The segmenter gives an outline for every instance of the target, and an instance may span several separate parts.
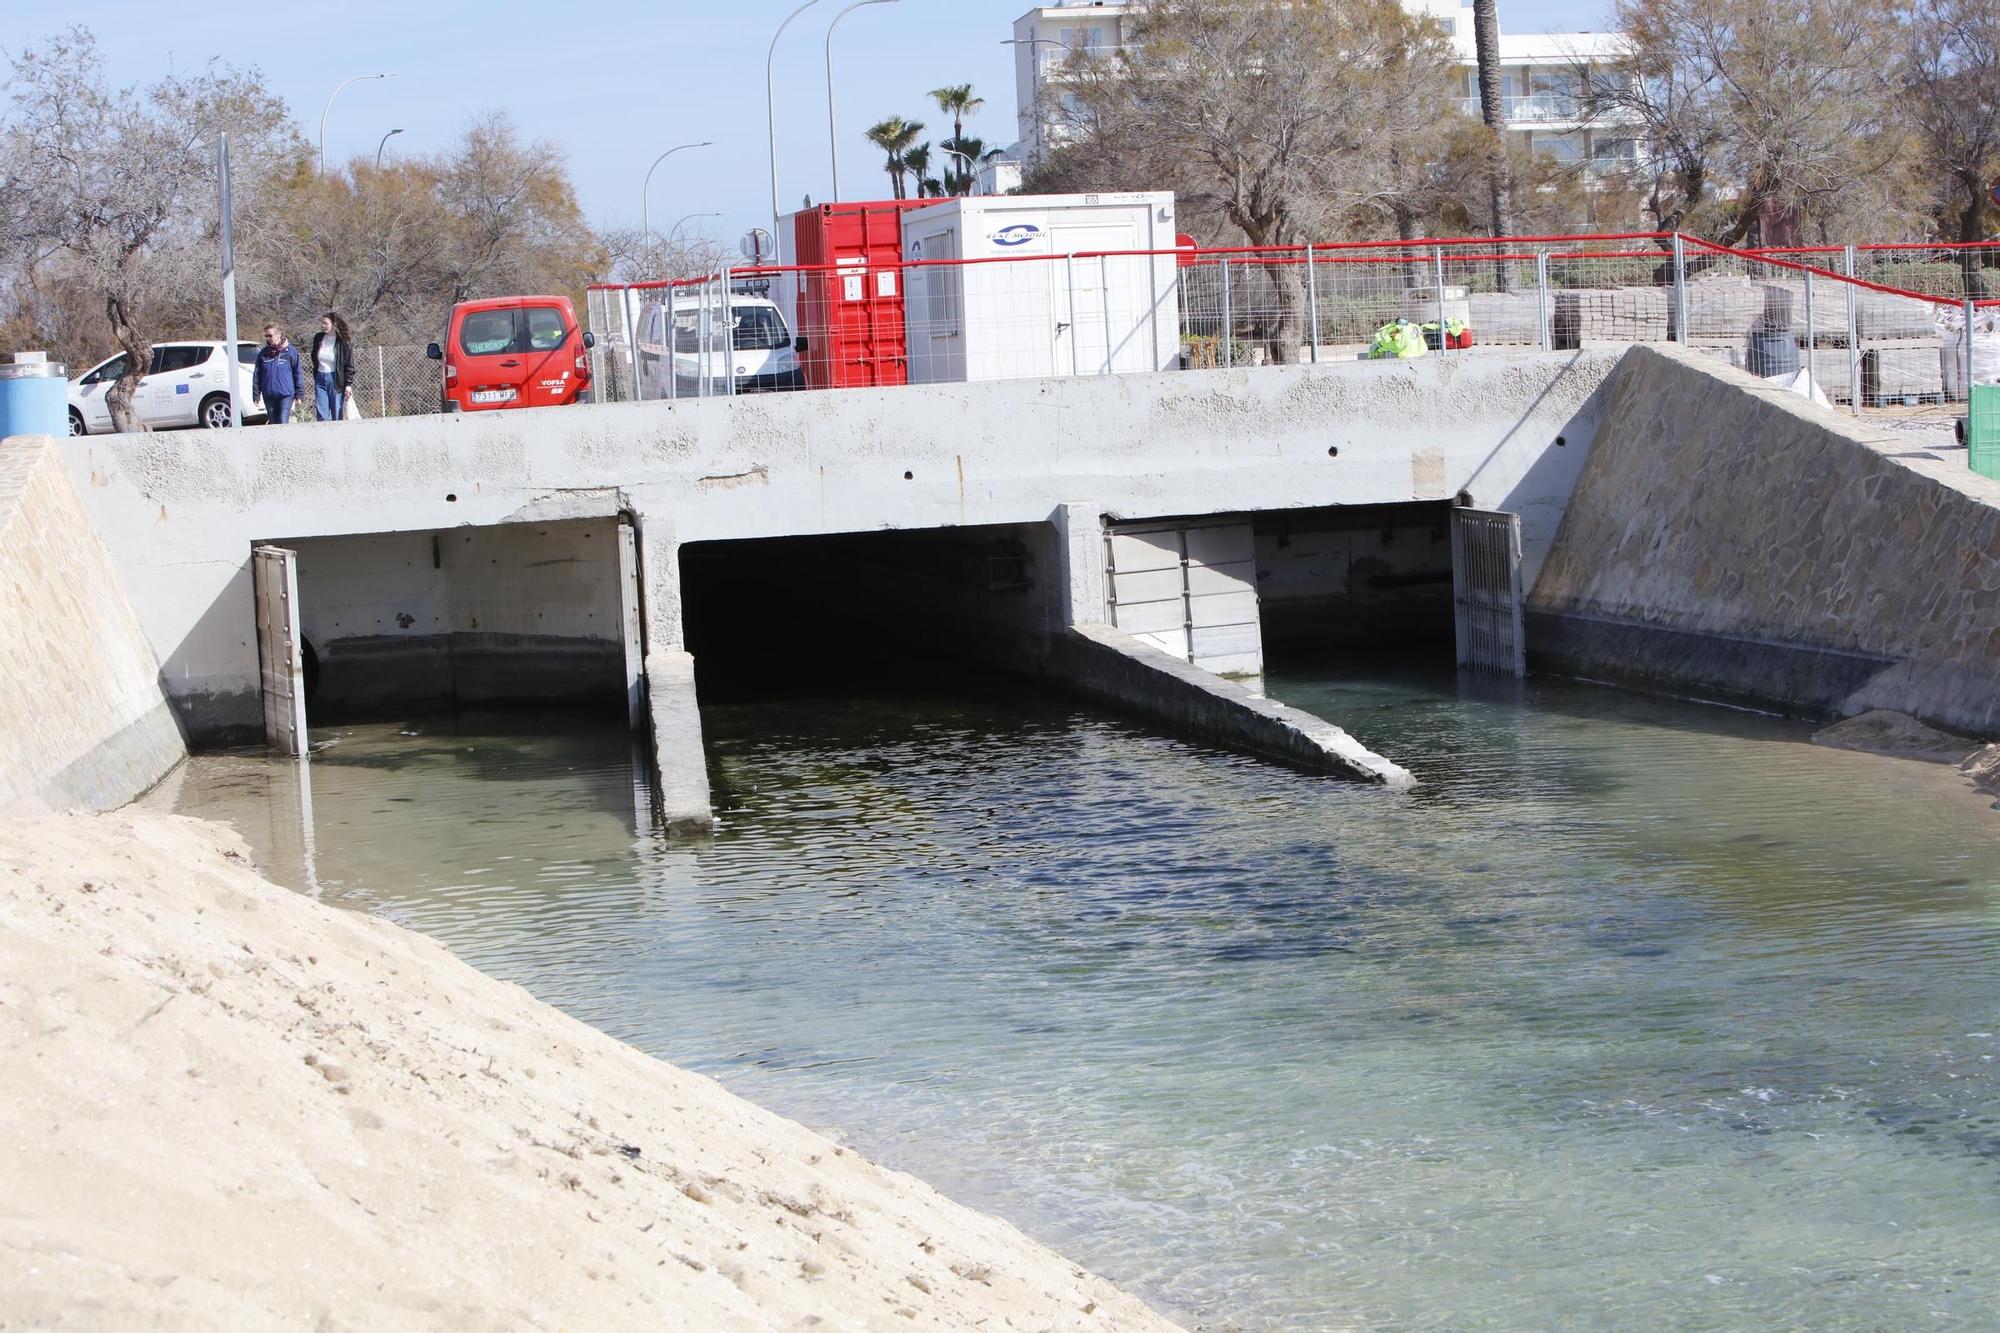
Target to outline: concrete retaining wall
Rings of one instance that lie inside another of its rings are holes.
[[[1553,355],[1491,356],[929,386],[300,425],[279,429],[88,437],[69,452],[80,494],[129,583],[190,732],[201,740],[254,726],[258,715],[249,550],[255,540],[412,531],[633,513],[642,537],[648,651],[681,648],[678,548],[704,540],[1044,522],[1066,501],[1121,520],[1454,498],[1521,512],[1529,566],[1540,560],[1592,438],[1616,351]]]
[[[186,755],[184,743],[161,689],[158,663],[103,545],[86,522],[55,442],[45,437],[17,437],[0,443],[0,813],[72,807],[111,809],[150,787]]]
[[[1554,546],[1531,594],[1528,638],[1533,664],[1560,671],[1828,718],[1888,707],[1973,735],[2000,733],[2000,484],[1971,474],[1959,453],[1933,454],[1692,353],[1642,347],[1631,349],[1614,380],[1605,417]]]

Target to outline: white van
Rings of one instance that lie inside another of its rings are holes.
[[[151,347],[151,362],[134,393],[133,408],[142,423],[151,429],[200,426],[218,428],[230,426],[227,362],[222,341],[158,343]],[[68,395],[69,432],[73,437],[110,432],[113,428],[106,396],[112,385],[125,373],[128,358],[121,352],[71,380]],[[247,423],[263,419],[263,408],[250,401],[252,373],[260,344],[246,340],[238,345],[242,418]]]
[[[787,391],[805,387],[800,355],[805,349],[805,339],[794,338],[781,309],[768,298],[740,293],[732,295],[725,304],[717,294],[682,290],[665,299],[654,299],[642,307],[638,327],[639,378],[644,398],[691,397],[704,391],[715,396],[729,393],[728,378],[733,375],[735,393]],[[725,322],[733,333],[725,340]]]

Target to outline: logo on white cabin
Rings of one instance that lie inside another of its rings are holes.
[[[992,234],[989,238],[993,244],[1005,247],[1013,247],[1027,244],[1040,235],[1042,230],[1038,225],[1030,223],[1017,223],[1003,227]]]

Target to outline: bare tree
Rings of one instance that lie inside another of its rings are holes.
[[[613,282],[642,282],[696,278],[720,273],[723,268],[745,262],[723,244],[703,235],[644,236],[635,228],[619,228],[601,234],[608,261],[606,277]]]
[[[1254,246],[1283,247],[1315,239],[1322,227],[1387,208],[1398,191],[1422,189],[1420,167],[1438,147],[1431,139],[1441,121],[1455,118],[1448,47],[1435,23],[1408,15],[1395,0],[1295,0],[1279,7],[1260,0],[1155,0],[1136,17],[1132,40],[1115,61],[1075,61],[1064,67],[1067,145],[1053,152],[1034,185],[1074,188],[1173,188],[1187,211],[1223,221]],[[1279,317],[1268,333],[1273,357],[1289,361],[1303,341],[1304,277],[1297,264],[1282,264],[1270,271],[1279,295]],[[1400,147],[1404,169],[1400,175],[1389,165]]]
[[[1894,206],[1893,169],[1902,143],[1880,80],[1887,34],[1878,0],[1801,0],[1778,6],[1766,0],[1617,0],[1615,17],[1632,44],[1628,55],[1607,71],[1578,70],[1587,106],[1598,118],[1639,124],[1648,150],[1634,170],[1645,174],[1651,213],[1661,230],[1704,230],[1726,242],[1782,243],[1811,223],[1829,232],[1843,216],[1874,215]]]
[[[12,106],[0,141],[0,244],[26,274],[88,293],[127,363],[106,397],[117,430],[139,429],[131,398],[150,361],[150,321],[160,292],[190,289],[194,272],[214,253],[213,148],[217,134],[228,129],[237,161],[252,179],[288,155],[303,155],[304,146],[281,104],[253,77],[214,64],[195,77],[168,76],[142,92],[107,87],[94,37],[80,26],[38,49],[13,58],[7,84]]]
[[[247,298],[289,323],[307,324],[325,310],[338,309],[363,337],[415,343],[437,335],[453,303],[476,296],[545,291],[579,297],[584,286],[611,267],[604,246],[580,214],[560,152],[548,143],[524,143],[503,117],[489,116],[474,122],[457,143],[434,157],[402,157],[378,169],[364,157],[328,174],[302,172],[268,181],[247,210],[257,221],[241,242],[240,278]]]
[[[1991,178],[2000,174],[2000,4],[1993,0],[1909,0],[1903,11],[1903,47],[1892,77],[1898,93],[1897,105],[1912,124],[1932,177],[1948,186],[1944,210],[1953,216],[1947,233],[1963,243],[1981,240]],[[1967,293],[1984,296],[1990,283],[1989,271],[1980,267],[1972,251],[1961,252]]]

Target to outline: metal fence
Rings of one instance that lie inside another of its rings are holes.
[[[442,409],[442,380],[439,364],[426,356],[424,346],[375,346],[355,349],[355,380],[351,394],[364,417],[410,416],[441,413]],[[294,420],[309,421],[317,419],[314,396],[309,392],[300,397],[294,407]]]
[[[1642,234],[1345,242],[1295,247],[1117,251],[901,261],[891,265],[746,268],[683,281],[594,286],[587,301],[597,401],[716,395],[779,387],[827,388],[1311,362],[1676,341],[1846,410],[1946,431],[1963,411],[1969,384],[2000,379],[2000,299],[2000,245],[1741,250],[1673,234]],[[807,346],[780,348],[796,332]]]

